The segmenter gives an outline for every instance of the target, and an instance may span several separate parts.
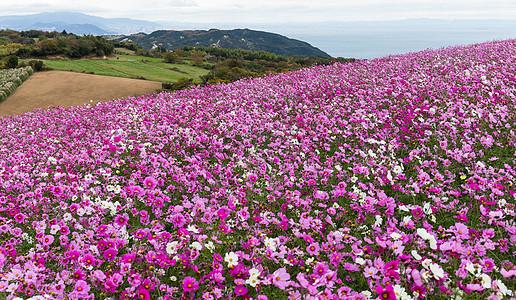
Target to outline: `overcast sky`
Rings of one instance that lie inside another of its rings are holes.
[[[67,11],[80,12],[103,17],[125,17],[151,21],[200,22],[206,23],[215,22],[247,22],[251,23],[286,22],[352,21],[391,20],[398,20],[410,18],[474,19],[516,19],[516,1],[512,0],[360,0],[137,0],[92,0],[88,1],[72,0],[16,0],[16,1],[0,1],[0,15],[26,14],[42,12]]]

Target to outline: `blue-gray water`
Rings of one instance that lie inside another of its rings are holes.
[[[313,24],[279,24],[262,25],[255,28],[282,34],[292,38],[303,40],[335,57],[358,58],[365,58],[369,59],[394,54],[400,54],[428,49],[437,49],[443,47],[485,42],[490,41],[516,38],[516,21],[508,20],[459,20],[455,21],[439,20],[415,19],[411,20],[376,22],[332,22]]]

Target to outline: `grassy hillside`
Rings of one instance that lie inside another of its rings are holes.
[[[0,120],[0,245],[1,297],[72,299],[354,299],[417,299],[440,300],[509,299],[514,296],[516,277],[516,39],[391,56],[368,61],[312,67],[282,74],[118,100],[81,107],[44,109]]]
[[[166,82],[175,81],[181,77],[192,79],[194,82],[201,83],[200,77],[209,73],[209,71],[202,68],[186,65],[165,63],[163,59],[140,56],[124,55],[120,55],[107,60],[95,59],[73,60],[52,60],[46,59],[42,60],[44,64],[55,70],[69,71],[91,73],[102,75],[132,78],[143,78],[148,80]]]

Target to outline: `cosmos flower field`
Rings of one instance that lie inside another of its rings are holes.
[[[7,299],[416,299],[509,299],[514,296],[516,280],[516,163],[516,39],[426,51],[332,66],[318,66],[289,73],[176,92],[122,99],[90,106],[41,109],[23,115],[0,119],[0,295]]]

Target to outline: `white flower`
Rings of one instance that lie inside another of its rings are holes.
[[[270,238],[268,237],[266,238],[265,238],[264,242],[265,246],[269,247],[272,251],[275,251],[276,249],[276,240],[274,238]]]
[[[431,208],[431,204],[428,202],[426,202],[423,207],[423,210],[425,214],[429,214],[433,213],[432,209]]]
[[[481,274],[482,269],[481,265],[477,264],[475,264],[471,263],[467,265],[465,269],[467,270],[473,275],[477,277]]]
[[[193,248],[199,251],[202,250],[202,245],[198,242],[196,241],[192,243],[191,246]]]
[[[507,295],[511,296],[513,295],[513,291],[509,290],[506,286],[501,280],[497,279],[498,280],[495,280],[496,285],[501,293],[504,295]]]
[[[490,289],[491,287],[492,281],[490,277],[486,274],[481,274],[480,277],[482,285],[485,289]]]
[[[430,271],[425,270],[421,272],[421,277],[423,280],[428,281],[428,280],[431,276],[431,275]]]
[[[174,282],[177,281],[177,277],[175,276],[171,276],[170,279],[172,279],[170,280]]]
[[[248,277],[250,278],[246,280],[246,283],[252,286],[252,287],[256,287],[256,285],[260,283],[260,280],[255,276],[250,276],[252,277]]]
[[[430,238],[431,236],[426,229],[422,228],[418,228],[416,231],[419,236],[425,240],[431,239]]]
[[[411,298],[406,292],[405,288],[402,287],[398,285],[394,285],[393,288],[394,288],[394,292],[396,296],[396,299],[411,299]]]
[[[401,166],[397,165],[396,164],[393,168],[393,172],[397,174],[400,174],[403,170]]]
[[[444,271],[441,266],[435,263],[433,263],[430,265],[430,269],[436,279],[442,279],[444,276]]]
[[[177,241],[173,241],[173,242],[167,244],[166,247],[166,252],[169,254],[173,254],[177,253],[178,246],[178,242]]]
[[[433,262],[429,259],[426,259],[422,261],[422,265],[424,268],[429,269],[432,263]]]
[[[205,247],[211,251],[213,251],[215,247],[214,248],[214,243],[211,241],[207,241],[209,242],[205,243]]]
[[[356,263],[360,265],[363,265],[367,262],[361,257],[357,257],[355,260]]]
[[[416,250],[412,250],[411,253],[412,256],[417,260],[421,260],[422,258],[417,252]]]
[[[435,238],[435,237],[432,236],[429,241],[430,243],[430,248],[434,250],[438,249],[437,248],[437,242]]]
[[[379,226],[382,224],[383,219],[378,215],[375,216],[376,220],[374,224],[374,226],[378,227]]]
[[[392,232],[390,236],[393,240],[397,240],[401,238],[403,236],[397,232],[393,232],[393,234]]]
[[[237,266],[238,264],[238,256],[233,252],[228,252],[230,253],[226,253],[224,260],[225,261],[228,263],[228,266]]]
[[[250,278],[251,277],[258,277],[260,275],[260,271],[259,270],[255,268],[251,268],[249,271]]]

